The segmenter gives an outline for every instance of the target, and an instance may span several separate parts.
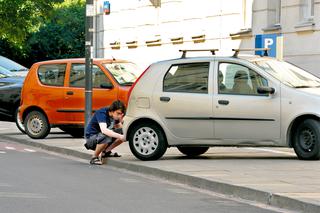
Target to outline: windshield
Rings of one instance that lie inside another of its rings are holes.
[[[260,60],[262,61],[258,61],[254,62],[254,63],[279,80],[283,83],[291,87],[298,88],[320,87],[320,80],[319,78],[300,68],[289,63],[283,61],[273,60]]]
[[[9,59],[2,56],[0,56],[0,66],[1,66],[6,69],[12,71],[24,71],[28,70],[27,68]]]
[[[138,69],[137,65],[136,65],[132,63],[112,63],[110,64],[104,64],[105,68],[111,73],[120,85],[132,85],[140,75],[141,73],[140,69]]]
[[[15,76],[14,74],[1,66],[0,67],[0,78],[3,78]]]

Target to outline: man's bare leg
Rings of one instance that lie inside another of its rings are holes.
[[[108,144],[97,144],[93,157],[99,157],[100,153],[107,148]]]

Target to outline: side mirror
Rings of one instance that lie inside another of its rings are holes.
[[[257,88],[257,92],[260,94],[274,94],[275,93],[275,89],[271,87],[270,87],[262,86],[264,87],[259,87]]]
[[[113,85],[110,83],[102,83],[100,86],[100,88],[107,89],[113,89]]]

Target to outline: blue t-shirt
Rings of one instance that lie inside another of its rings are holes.
[[[109,116],[109,108],[107,107],[99,109],[95,112],[88,125],[86,131],[86,138],[90,138],[93,135],[95,135],[101,132],[101,130],[99,124],[100,123],[106,123],[108,129],[112,129],[114,125],[114,119]]]

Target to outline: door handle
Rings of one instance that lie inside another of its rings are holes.
[[[217,102],[221,105],[228,105],[229,103],[229,101],[227,100],[220,100]]]
[[[65,94],[69,95],[73,95],[75,93],[72,91],[67,91],[67,93]]]
[[[160,97],[160,101],[165,102],[169,102],[171,100],[170,97]]]

